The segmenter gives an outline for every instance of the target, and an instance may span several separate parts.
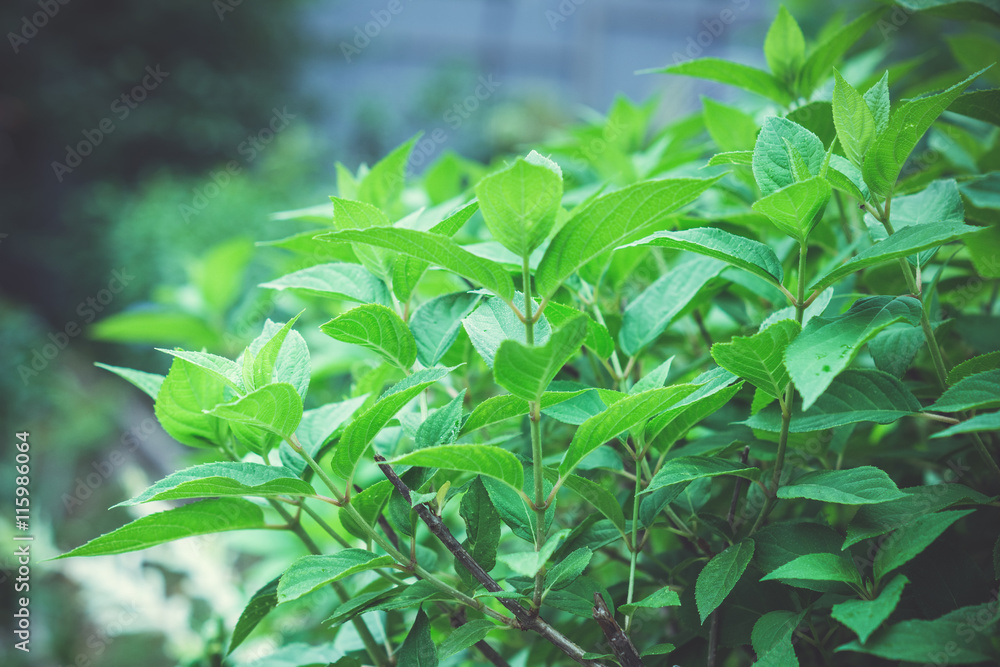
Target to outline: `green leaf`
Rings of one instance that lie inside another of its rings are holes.
[[[926,409],[931,411],[954,412],[976,409],[983,409],[1000,407],[1000,370],[991,370],[966,377],[947,389],[941,397]]]
[[[679,403],[677,407],[650,421],[647,427],[647,442],[656,437],[656,447],[661,452],[667,451],[694,426],[707,416],[713,414],[732,399],[742,386],[742,382],[729,386],[736,378],[724,369],[714,369],[722,371],[729,377],[713,386],[709,383],[703,384],[700,388]],[[702,378],[697,378],[693,383],[698,384]]]
[[[455,341],[462,325],[462,320],[470,314],[482,298],[478,293],[458,292],[434,298],[422,304],[410,316],[409,325],[416,344],[417,357],[424,366],[430,367],[438,363]]]
[[[303,556],[292,563],[281,576],[277,591],[278,603],[280,604],[299,598],[324,586],[355,573],[391,565],[395,561],[389,556],[379,556],[363,549],[347,548],[333,554]]]
[[[526,257],[546,239],[553,226],[557,212],[560,208],[563,187],[561,171],[555,163],[532,151],[526,159],[519,158],[507,168],[492,173],[480,180],[475,189],[484,221],[492,236],[506,248],[519,257]]]
[[[844,582],[860,587],[862,583],[861,575],[851,561],[847,558],[838,554],[822,553],[813,553],[800,556],[769,573],[763,577],[761,581],[778,579],[787,580],[828,581]]]
[[[639,601],[629,604],[624,604],[619,607],[620,612],[626,614],[632,614],[637,609],[641,608],[654,609],[658,609],[669,606],[681,606],[681,601],[676,591],[667,586],[656,591]]]
[[[845,625],[855,632],[863,645],[871,635],[889,616],[895,609],[901,596],[903,588],[909,581],[904,575],[897,575],[879,594],[875,600],[850,600],[834,605],[831,609],[831,616]]]
[[[374,165],[360,181],[358,185],[358,198],[376,207],[386,208],[398,198],[403,189],[407,162],[414,145],[421,136],[418,134],[396,148]]]
[[[289,438],[294,433],[302,418],[302,400],[293,386],[287,383],[274,383],[265,386],[231,403],[218,405],[206,413],[228,421],[261,429],[285,439]]]
[[[488,572],[495,567],[497,551],[501,533],[501,521],[500,516],[491,501],[487,491],[480,478],[476,477],[469,485],[467,490],[463,496],[459,508],[459,513],[466,525],[466,538],[463,545],[473,558]],[[473,580],[467,570],[456,563],[456,569],[465,581],[471,585]]]
[[[752,150],[754,145],[758,128],[757,124],[753,117],[735,107],[725,105],[703,95],[702,100],[705,126],[713,140],[722,151],[728,152],[746,152]]]
[[[171,350],[160,348],[155,348],[159,351],[183,359],[204,369],[227,384],[239,394],[246,392],[241,368],[237,363],[227,358],[204,352],[197,352],[181,350]]]
[[[511,453],[499,447],[487,445],[451,444],[421,449],[408,453],[394,459],[391,463],[469,472],[497,479],[518,491],[522,489],[524,482],[523,467],[520,461]]]
[[[979,504],[991,502],[989,498],[960,484],[950,483],[902,489],[903,498],[882,504],[861,506],[858,510],[847,529],[847,535],[843,545],[844,549],[862,541],[874,538],[911,523],[918,518],[956,504],[969,502]]]
[[[675,650],[675,645],[668,643],[658,643],[644,650],[640,653],[640,657],[643,658],[651,656],[665,655]],[[623,605],[622,608],[623,608],[629,605]]]
[[[784,499],[802,498],[847,505],[860,505],[882,503],[899,499],[905,497],[885,472],[872,466],[862,466],[845,470],[821,471],[808,472],[778,489],[777,497]]]
[[[751,642],[758,659],[753,663],[753,667],[798,667],[799,663],[795,654],[792,642],[792,636],[809,609],[805,609],[797,614],[789,611],[773,611],[766,613],[757,620],[751,633]]]
[[[564,479],[564,485],[583,499],[587,501],[604,516],[611,521],[621,534],[625,537],[626,527],[625,518],[621,505],[611,493],[599,484],[581,476],[570,474]]]
[[[204,413],[211,409],[224,400],[225,384],[215,375],[197,365],[180,358],[175,358],[159,390],[154,407],[155,414],[162,427],[172,437],[183,444],[195,447],[216,448],[223,440],[226,424],[217,418]]]
[[[994,601],[976,606],[962,607],[935,620],[907,620],[885,628],[874,634],[862,645],[856,640],[839,647],[835,651],[854,651],[873,655],[890,660],[899,660],[924,664],[940,655],[950,664],[996,663],[997,651],[992,645],[992,639],[995,635],[994,627],[1000,615],[1000,610]],[[952,649],[944,656],[943,651],[945,647]]]
[[[781,396],[790,381],[788,373],[784,366],[783,359],[785,350],[800,332],[800,326],[793,320],[783,320],[749,337],[733,337],[729,343],[717,343],[712,346],[711,355],[720,366],[745,379],[775,398]]]
[[[754,176],[764,196],[770,195],[780,189],[797,182],[819,175],[825,159],[826,151],[821,140],[814,134],[797,123],[782,117],[772,116],[765,120],[756,141],[752,163]]]
[[[788,185],[755,202],[752,206],[753,210],[766,216],[783,232],[801,243],[806,239],[822,217],[831,196],[831,186],[825,177],[815,175],[814,177]]]
[[[798,24],[782,4],[779,9],[776,17],[772,23],[765,38],[764,47],[764,55],[772,74],[778,79],[787,83],[794,83],[799,70],[805,59],[805,38]]]
[[[831,154],[830,158],[829,167],[826,171],[825,177],[832,187],[861,202],[870,200],[870,193],[862,177],[860,169],[839,155]]]
[[[873,569],[875,580],[879,581],[892,571],[908,562],[929,546],[949,527],[959,519],[973,512],[975,510],[960,510],[934,513],[919,517],[893,532],[887,541],[880,541],[880,547],[875,559]]]
[[[55,558],[57,559],[81,556],[96,556],[116,554],[145,549],[162,543],[193,536],[232,530],[264,528],[263,512],[260,507],[246,500],[235,498],[223,498],[202,501],[141,517],[122,527],[98,537],[85,544]]]
[[[301,335],[291,328],[301,314],[301,312],[284,325],[267,320],[260,335],[256,338],[242,355],[244,383],[249,392],[271,382],[285,382],[293,385],[300,396],[305,399],[308,389],[310,377],[310,367],[308,347]]]
[[[948,107],[948,111],[956,113],[995,125],[1000,125],[1000,89],[991,89],[973,91],[962,94]]]
[[[822,289],[859,270],[941,246],[981,229],[969,225],[950,223],[936,223],[910,226],[898,230],[884,240],[859,253],[850,260],[833,268],[814,282],[810,289],[815,290]]]
[[[95,361],[95,366],[109,371],[121,377],[140,389],[155,400],[166,377],[161,375],[123,367],[113,366]]]
[[[872,191],[880,195],[891,195],[904,163],[919,141],[937,118],[962,92],[967,86],[985,70],[981,70],[964,80],[937,94],[909,101],[893,113],[886,129],[874,139],[862,167],[864,179]]]
[[[1000,369],[1000,351],[996,351],[974,357],[956,365],[949,373],[947,379],[948,385],[954,385],[965,378],[989,370]]]
[[[198,465],[170,474],[138,495],[115,506],[127,506],[160,500],[231,496],[257,496],[262,497],[314,495],[315,491],[309,484],[297,477],[294,472],[283,467],[246,462],[217,462]]]
[[[703,227],[678,232],[660,231],[623,247],[649,245],[680,249],[715,258],[742,269],[774,285],[780,285],[783,278],[783,271],[780,263],[770,247],[762,243],[715,228]]]
[[[848,159],[856,166],[861,167],[866,152],[875,136],[876,123],[871,107],[858,91],[845,80],[838,71],[834,69],[835,81],[833,96],[833,115],[838,137]]]
[[[630,356],[634,356],[654,341],[689,304],[705,284],[718,275],[726,267],[724,263],[712,258],[701,257],[678,265],[660,277],[641,293],[625,310],[619,336],[619,341],[623,351]]]
[[[499,299],[490,298],[464,319],[462,323],[473,345],[488,367],[492,369],[497,352],[504,341],[511,340],[526,344],[526,333],[524,325],[509,306]],[[534,340],[536,345],[545,345],[551,333],[550,325],[544,315],[534,324]],[[515,292],[514,302],[524,314],[524,295],[519,292]],[[533,301],[533,313],[537,312],[538,304]]]
[[[337,197],[330,197],[334,208],[333,225],[336,230],[368,230],[372,228],[391,228],[391,221],[379,207],[363,202]],[[354,244],[351,247],[354,254],[368,270],[387,284],[391,281],[395,255],[383,249]],[[313,238],[324,240],[325,236],[317,236]]]
[[[513,340],[507,340],[502,343],[497,351],[493,369],[496,382],[515,395],[530,401],[539,401],[548,386],[562,367],[579,349],[587,332],[587,317],[579,316],[551,334],[547,343],[541,346],[530,347]]]
[[[608,359],[615,350],[614,342],[606,326],[598,323],[586,314],[587,334],[583,342],[585,346],[602,359]],[[545,317],[552,327],[559,328],[574,318],[579,316],[583,312],[575,308],[555,302],[549,302],[545,311]]]
[[[403,370],[408,371],[416,359],[417,349],[413,334],[394,310],[379,304],[368,304],[353,308],[324,324],[319,328],[327,335],[339,341],[360,345],[379,354],[385,360]]]
[[[660,73],[681,75],[710,80],[738,87],[765,97],[785,106],[793,102],[793,97],[779,79],[771,74],[762,70],[730,61],[714,58],[701,58],[685,62],[659,69],[641,71],[640,73]]]
[[[864,93],[863,98],[872,114],[873,120],[875,124],[875,136],[881,135],[887,127],[890,119],[890,97],[888,87],[888,70],[886,70],[880,80],[869,88],[869,90]]]
[[[333,232],[317,237],[327,241],[367,244],[395,251],[427,262],[431,265],[443,268],[477,283],[508,302],[512,299],[514,292],[513,282],[507,270],[499,263],[476,256],[455,243],[451,238],[440,234],[409,229],[386,227]]]
[[[814,317],[786,349],[785,365],[796,388],[803,398],[803,409],[808,410],[834,379],[855,357],[863,345],[880,331],[896,321],[904,321],[916,326],[920,322],[921,306],[919,300],[908,296],[900,297],[879,296],[858,299],[845,314],[832,318]]]
[[[305,411],[295,434],[303,448],[315,458],[319,457],[320,450],[333,436],[340,427],[366,402],[369,395],[365,394],[339,402],[331,403],[315,409]],[[301,474],[305,462],[295,454],[296,465],[291,467]]]
[[[417,371],[391,388],[373,405],[348,425],[334,450],[334,455],[331,465],[333,471],[339,476],[351,482],[357,465],[375,437],[396,413],[428,387],[446,376],[454,368],[431,368]]]
[[[462,427],[460,435],[464,435],[474,430],[509,419],[528,414],[529,410],[529,404],[526,400],[510,394],[505,394],[487,399],[478,405],[472,412]],[[577,391],[557,391],[547,392],[542,395],[540,402],[542,410],[582,394],[589,390],[585,389]]]
[[[399,255],[393,267],[392,290],[398,300],[403,303],[408,302],[421,279],[430,266],[428,262],[408,255]],[[459,230],[479,208],[478,201],[473,201],[453,213],[440,222],[431,227],[428,231],[432,233],[453,237]]]
[[[210,309],[216,313],[225,313],[233,304],[243,286],[246,269],[253,255],[254,246],[247,238],[236,237],[214,246],[196,263],[191,272],[192,279]]]
[[[637,238],[655,224],[661,222],[671,213],[694,200],[718,180],[719,176],[711,179],[670,179],[638,183],[595,199],[578,209],[554,237],[547,248],[535,274],[539,296],[551,297],[563,282],[590,260]]]
[[[760,470],[755,467],[741,464],[716,457],[702,456],[683,456],[668,460],[650,482],[643,493],[649,493],[663,487],[692,481],[697,479],[714,477],[722,475],[731,475],[753,480],[759,476]]]
[[[594,553],[587,547],[582,547],[571,552],[560,561],[547,570],[545,577],[545,590],[558,590],[564,588],[572,583],[584,572]]]
[[[89,336],[97,340],[135,344],[174,345],[198,349],[219,344],[219,337],[203,318],[189,313],[172,311],[162,309],[152,310],[144,309],[118,313],[95,323],[89,330]]]
[[[576,431],[559,469],[560,478],[566,478],[585,457],[606,442],[640,424],[679,401],[696,389],[695,385],[675,385],[628,396],[611,405],[608,409],[586,420]]]
[[[829,78],[831,70],[835,64],[879,19],[884,12],[883,8],[879,7],[868,12],[831,34],[811,51],[801,69],[799,79],[799,94],[809,97],[822,82]]]
[[[883,372],[870,369],[857,370],[851,369],[842,372],[806,412],[793,412],[788,432],[797,433],[816,431],[867,421],[883,424],[891,423],[905,416],[917,413],[922,409],[919,402],[900,380]],[[768,409],[754,415],[744,423],[752,428],[773,432],[781,431],[781,411]]]
[[[497,627],[493,622],[482,619],[468,621],[452,631],[438,647],[437,652],[439,659],[444,660],[455,654],[472,646],[485,638],[489,632]]]
[[[459,394],[446,405],[433,411],[418,427],[414,437],[415,448],[423,448],[452,443],[456,440],[461,419],[466,391],[464,388]]]
[[[708,166],[715,166],[728,164],[732,164],[744,166],[752,166],[753,150],[739,150],[737,151],[728,151],[715,154],[709,159]]]
[[[384,283],[365,268],[356,264],[334,262],[307,267],[258,286],[265,288],[279,290],[292,290],[319,297],[342,299],[363,303],[390,304],[389,294]]]
[[[343,508],[339,508],[338,513],[343,527],[350,533],[359,539],[368,540],[371,533],[369,529],[375,526],[392,493],[393,485],[387,480],[383,480],[368,486],[351,497],[350,504],[362,518],[360,522]]]
[[[253,595],[241,614],[234,628],[227,653],[232,653],[250,634],[259,623],[277,604],[277,588],[280,577],[278,577],[263,586]]]
[[[506,484],[490,477],[480,478],[487,490],[489,497],[500,516],[502,521],[508,525],[516,536],[525,541],[534,544],[536,529],[537,515],[531,505],[526,493],[518,493]],[[547,531],[554,518],[555,503],[551,503],[546,512],[544,522]],[[552,485],[547,482],[542,486],[546,495],[551,491]],[[529,486],[533,486],[533,481],[529,478],[527,482]]]
[[[992,413],[981,414],[973,417],[932,435],[931,438],[935,438],[952,437],[959,434],[968,433],[1000,431],[1000,412],[994,412]]]
[[[696,601],[701,623],[722,603],[739,580],[753,556],[754,542],[748,538],[730,546],[709,561],[699,574],[696,583]]]

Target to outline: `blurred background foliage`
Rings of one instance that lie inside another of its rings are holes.
[[[712,147],[701,120],[699,93],[724,101],[738,98],[736,90],[681,77],[635,76],[634,71],[704,54],[760,65],[760,43],[778,3],[746,0],[534,2],[511,0],[404,2],[404,11],[361,48],[357,31],[386,3],[193,1],[140,3],[111,0],[59,2],[5,2],[0,9],[5,38],[0,89],[0,311],[5,370],[0,379],[0,413],[8,434],[29,429],[33,443],[33,521],[37,556],[51,555],[125,522],[126,510],[107,508],[166,473],[198,461],[159,430],[145,397],[92,365],[94,361],[164,372],[169,360],[148,346],[190,345],[233,356],[258,333],[265,318],[284,319],[302,302],[253,287],[300,265],[325,261],[252,245],[311,229],[307,221],[273,213],[321,204],[349,179],[337,169],[354,172],[420,131],[425,135],[410,163],[424,198],[406,206],[440,204],[474,182],[483,164],[532,147],[559,157],[572,184],[595,186],[609,178],[627,181],[672,169],[696,171]],[[2,664],[74,664],[81,656],[95,665],[219,665],[225,634],[257,582],[267,581],[266,555],[286,560],[298,546],[228,536],[191,545],[183,543],[114,560],[75,560],[36,566],[32,587],[36,649],[26,662],[3,642]],[[886,16],[845,67],[862,78],[891,63],[894,99],[929,91],[955,72],[974,70],[998,59],[997,28],[985,22],[946,22],[886,6]],[[977,129],[956,126],[929,139],[946,158],[931,168],[958,174],[993,169]],[[809,35],[817,35],[836,15],[854,18],[868,3],[822,4],[793,0],[785,3]],[[627,299],[663,270],[652,259],[620,253],[609,278]],[[267,629],[282,644],[308,638],[314,620],[308,608],[292,608]],[[155,67],[169,73],[127,115],[116,102]],[[331,381],[316,400],[340,395],[337,356],[330,350],[313,362]],[[78,166],[60,174],[52,166],[88,136],[101,138]],[[735,11],[736,20],[699,47],[699,37],[724,10]],[[130,345],[119,345],[112,314],[131,316]],[[5,589],[0,608],[5,620],[13,559],[0,555]],[[0,476],[2,507],[12,495],[10,475]],[[0,538],[9,542],[10,527],[7,511],[0,520]],[[107,117],[115,131],[94,134]],[[277,114],[281,130],[264,140]],[[1000,83],[1000,71],[984,75],[993,85]],[[133,335],[141,319],[149,335]],[[0,469],[9,471],[6,445]]]

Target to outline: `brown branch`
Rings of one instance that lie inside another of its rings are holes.
[[[639,654],[629,638],[618,625],[606,604],[600,592],[594,592],[594,606],[592,612],[593,617],[600,626],[614,653],[623,667],[645,667]]]
[[[490,592],[502,592],[502,588],[462,546],[439,517],[432,513],[425,504],[419,503],[413,507],[418,516],[453,555],[458,562],[469,571],[472,576]],[[600,667],[601,663],[584,658],[585,651],[539,617],[532,611],[524,607],[514,600],[500,597],[496,599],[514,615],[521,629],[534,631],[579,663],[591,667]],[[381,455],[375,453],[374,457],[378,467],[408,503],[412,504],[410,490]]]

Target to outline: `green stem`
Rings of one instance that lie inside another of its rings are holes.
[[[631,552],[627,600],[630,605],[633,601],[635,584],[635,579],[637,560],[640,549],[641,550],[638,539],[638,518],[639,498],[642,488],[642,477],[639,462],[637,458],[636,465],[635,488],[633,502],[631,542]],[[626,616],[624,631],[629,632],[634,611]],[[644,449],[641,441],[637,443],[637,448]]]
[[[285,440],[293,450],[302,457],[329,489],[333,494],[335,499],[339,502],[344,502],[346,496],[340,493],[335,483],[319,465],[307,451],[303,448],[294,434]],[[349,492],[349,488],[345,490]]]

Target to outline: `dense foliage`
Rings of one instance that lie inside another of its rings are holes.
[[[419,136],[357,174],[340,167],[333,204],[284,214],[312,226],[272,245],[296,255],[297,269],[261,285],[304,313],[272,323],[235,359],[195,350],[163,349],[174,358],[167,376],[108,366],[151,396],[162,427],[175,439],[210,455],[123,503],[202,499],[143,516],[64,555],[103,556],[224,530],[289,530],[310,550],[253,595],[231,634],[230,652],[287,605],[309,595],[307,643],[288,643],[260,665],[526,663],[725,665],[996,664],[1000,548],[997,513],[1000,371],[998,110],[1000,89],[973,89],[990,72],[955,71],[933,81],[939,92],[907,96],[896,82],[920,68],[916,60],[881,70],[869,52],[839,64],[856,41],[886,19],[882,9],[827,26],[808,44],[793,16],[781,9],[763,45],[770,72],[709,58],[674,64],[661,71],[710,79],[756,93],[741,109],[706,99],[703,112],[647,136],[652,108],[619,100],[604,121],[488,170],[448,157],[408,185],[406,164]],[[206,302],[230,302],[239,282],[226,279],[224,251],[200,288]],[[143,323],[126,315],[103,323],[123,336]]]

